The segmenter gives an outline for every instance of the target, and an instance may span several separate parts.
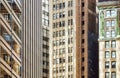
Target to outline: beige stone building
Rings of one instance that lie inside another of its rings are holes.
[[[120,4],[119,0],[111,1],[113,0],[109,1],[105,1],[105,0],[101,2],[98,2],[97,7],[98,5],[99,13],[99,78],[120,78],[120,69],[119,71],[120,67]]]
[[[21,48],[21,43],[22,45],[21,36],[22,25],[21,20],[21,4],[20,0],[0,0],[0,78],[21,78],[21,50],[20,52]]]
[[[97,31],[98,27],[96,25],[96,1],[94,0],[49,0],[49,13],[50,13],[49,17],[50,35],[50,53],[49,51],[50,57],[50,74],[49,72],[50,78],[94,78],[98,78],[98,56],[97,37]]]

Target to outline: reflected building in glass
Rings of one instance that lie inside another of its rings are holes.
[[[21,78],[21,44],[22,46],[21,35],[22,28],[21,15],[22,10],[21,8],[21,4],[20,0],[0,0],[0,78]]]

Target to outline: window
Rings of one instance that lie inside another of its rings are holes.
[[[109,31],[106,32],[106,37],[109,38],[111,36],[111,32]]]
[[[56,10],[56,5],[53,5],[53,10]]]
[[[7,54],[4,54],[3,57],[5,61],[8,61],[9,57]]]
[[[59,4],[59,9],[62,9],[62,3]]]
[[[65,1],[63,4],[63,8],[65,8]]]
[[[69,19],[71,20],[68,20],[68,25],[73,25],[73,19]]]
[[[111,74],[111,78],[116,78],[116,72],[112,72]]]
[[[73,19],[71,19],[71,25],[73,25]]]
[[[68,7],[70,7],[70,3],[71,4],[69,0],[68,2]]]
[[[72,35],[73,33],[73,28],[69,28],[71,29],[68,29],[68,35]]]
[[[82,21],[82,25],[84,25],[84,21]]]
[[[68,12],[68,16],[70,16],[70,9]]]
[[[113,10],[107,10],[106,13],[106,17],[113,16],[117,15],[115,14],[117,13]]]
[[[56,19],[56,14],[53,14],[53,19]]]
[[[73,42],[73,38],[68,38],[68,44],[74,43]]]
[[[68,56],[68,62],[72,62],[72,56]]]
[[[86,70],[85,69],[84,65],[83,67],[82,65],[82,71]]]
[[[73,49],[73,47],[68,47],[68,53],[72,53]]]
[[[64,50],[62,50],[64,54],[65,52],[65,48],[61,48]]]
[[[70,25],[70,20],[68,20],[68,25]]]
[[[111,26],[111,22],[110,21],[106,21],[106,26]]]
[[[109,48],[110,46],[110,45],[109,41],[106,41],[105,44],[105,48]]]
[[[115,20],[112,20],[111,23],[112,26],[115,26]]]
[[[85,41],[84,38],[83,40],[82,38],[82,45]]]
[[[84,32],[86,31],[82,30],[82,34],[86,33]]]
[[[59,33],[58,35],[58,31],[56,31],[56,37],[58,37]]]
[[[107,19],[106,24],[107,27],[114,26],[115,26],[115,20],[108,20]]]
[[[86,13],[82,12],[82,16],[86,15],[84,14]]]
[[[114,48],[116,47],[116,41],[112,41],[111,43],[111,47]]]
[[[85,59],[83,58],[85,57],[82,57],[82,61],[83,63]]]
[[[60,63],[59,62],[59,58],[56,59],[56,64]]]
[[[84,53],[85,49],[83,47],[82,49],[82,53]]]
[[[106,16],[109,17],[110,15],[110,10],[106,11]]]
[[[60,54],[59,53],[58,49],[56,49],[56,55]]]
[[[110,55],[109,51],[106,51],[105,54],[105,58],[109,58],[110,56]]]
[[[69,10],[68,12],[68,16],[72,16],[73,14],[73,10]]]
[[[10,20],[11,17],[10,14],[4,14],[4,18],[7,20]]]
[[[58,11],[59,7],[59,4],[56,4],[56,8]]]
[[[72,65],[70,65],[69,64],[68,69],[69,72],[72,71]]]
[[[56,42],[54,40],[53,42],[53,46],[56,46]]]
[[[117,62],[113,61],[111,63],[111,68],[116,68],[116,63]]]
[[[112,58],[116,58],[116,52],[114,51],[112,51],[111,56]]]
[[[82,7],[84,7],[84,1],[82,4]]]
[[[85,78],[85,76],[82,76],[82,78]]]
[[[110,76],[109,72],[105,72],[105,78],[111,78],[108,76]]]
[[[111,12],[111,16],[115,16],[116,14],[116,13],[113,9]]]
[[[55,2],[59,0],[53,0]]]
[[[62,72],[62,67],[60,67],[59,70],[59,72]]]
[[[108,61],[106,62],[105,63],[105,68],[109,68],[109,61]]]
[[[56,19],[60,18],[59,17],[59,13],[56,13]]]
[[[73,10],[71,10],[71,16],[73,16]]]
[[[65,36],[65,30],[62,30],[62,36]]]
[[[62,52],[62,49],[59,49],[59,53],[61,56]]]
[[[115,37],[116,35],[114,30],[112,31],[111,32],[112,37]]]
[[[68,7],[72,7],[72,3],[73,5],[72,1],[68,1]]]

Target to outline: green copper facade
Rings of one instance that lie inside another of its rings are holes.
[[[99,7],[99,37],[100,39],[107,38],[120,37],[120,22],[119,24],[120,20],[120,9],[116,7],[112,6],[114,7],[110,6],[108,7]],[[107,37],[108,36],[110,37]]]

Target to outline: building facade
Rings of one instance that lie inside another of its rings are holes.
[[[22,45],[21,36],[22,27],[21,18],[21,11],[22,13],[21,6],[21,2],[18,0],[0,0],[0,78],[21,78],[21,43]]]
[[[119,58],[120,52],[120,22],[119,24],[120,20],[120,4],[119,0],[117,1],[108,1],[98,2],[97,7],[98,5],[99,13],[99,66],[100,64],[99,69],[99,78],[119,78],[120,76],[120,71],[119,69],[120,65],[119,61],[120,57]]]
[[[42,53],[43,57],[43,77],[41,78],[49,78],[49,0],[42,0],[42,28],[43,36],[42,34],[43,38],[43,43],[42,41],[43,45],[43,55]]]
[[[22,14],[23,21],[22,19],[23,23],[22,39],[23,46],[22,44],[22,78],[42,78],[43,76],[43,62],[42,64],[43,60],[43,42],[42,27],[42,0],[23,0],[22,2],[23,16]]]
[[[94,0],[49,0],[49,17],[50,35],[50,53],[49,51],[50,57],[50,74],[49,72],[50,78],[94,78],[98,78],[98,58],[97,31],[98,28],[96,26],[96,1]]]

